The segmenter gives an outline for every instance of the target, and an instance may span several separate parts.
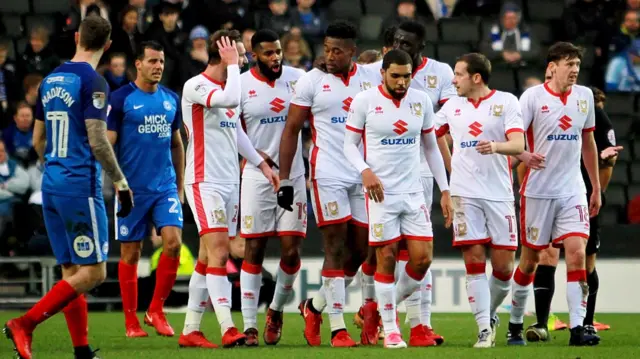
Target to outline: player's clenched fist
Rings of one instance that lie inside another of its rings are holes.
[[[225,36],[216,42],[221,59],[226,65],[231,65],[238,64],[239,56],[236,45],[236,42],[229,39],[230,38]]]
[[[133,194],[130,188],[126,179],[123,179],[114,183],[116,189],[116,193],[118,200],[120,204],[120,209],[117,213],[117,217],[125,217],[129,215],[134,205],[133,200]]]
[[[377,203],[381,203],[384,199],[384,189],[382,184],[377,176],[370,170],[372,169],[367,168],[362,173],[362,180],[365,192],[369,198],[373,200]]]

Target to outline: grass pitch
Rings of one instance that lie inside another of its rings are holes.
[[[184,314],[166,314],[177,334],[172,338],[159,337],[151,329],[149,338],[128,339],[124,336],[123,314],[117,313],[90,313],[89,325],[91,346],[99,349],[100,358],[106,359],[194,359],[215,357],[241,359],[329,358],[336,359],[360,357],[385,359],[414,357],[477,358],[609,358],[631,358],[637,356],[640,340],[635,329],[640,315],[620,314],[604,314],[596,316],[598,320],[611,325],[613,329],[600,333],[601,343],[598,347],[577,348],[568,346],[569,331],[552,332],[552,341],[542,344],[530,343],[525,347],[506,347],[507,315],[501,315],[502,325],[498,330],[498,342],[495,348],[482,350],[471,348],[476,339],[477,328],[472,314],[446,314],[438,313],[433,316],[433,325],[445,338],[445,342],[441,347],[413,348],[395,350],[383,349],[380,342],[379,347],[363,347],[344,349],[331,348],[329,344],[330,332],[326,315],[322,330],[322,347],[308,347],[302,335],[303,319],[297,314],[285,314],[282,340],[276,347],[262,344],[257,348],[240,348],[208,350],[200,349],[180,349],[177,344],[178,337],[183,325]],[[73,354],[64,316],[60,313],[43,324],[34,332],[33,353],[35,359],[73,359]],[[214,314],[209,312],[205,316],[202,329],[209,339],[218,344],[221,336]],[[12,343],[3,337],[0,341],[0,358],[14,358]],[[360,331],[351,324],[352,314],[345,314],[345,320],[352,336],[357,342]],[[21,313],[14,312],[0,312],[0,324]],[[242,319],[240,313],[234,313],[235,324],[242,330]],[[259,315],[260,335],[264,326],[264,315]],[[404,339],[408,342],[408,326],[403,324]],[[535,319],[526,317],[525,326],[530,324]],[[568,320],[567,315],[559,315],[564,320]],[[142,323],[142,312],[139,316]]]

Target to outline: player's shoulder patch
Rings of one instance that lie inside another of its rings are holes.
[[[104,92],[93,92],[92,95],[92,100],[93,106],[97,109],[103,109],[105,106],[107,101],[106,100],[106,93]]]

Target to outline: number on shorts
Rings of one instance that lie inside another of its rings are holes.
[[[298,208],[298,220],[303,220],[301,219],[306,218],[307,212],[307,208],[306,203],[301,202],[297,202],[296,204]]]
[[[179,211],[177,209],[179,202],[176,198],[168,198],[168,201],[172,203],[172,204],[169,210],[169,213],[179,213]]]
[[[515,232],[515,216],[513,215],[506,215],[505,217],[507,220],[509,227],[509,232],[510,234],[514,234]]]
[[[69,123],[69,117],[67,112],[63,111],[48,111],[46,114],[46,120],[51,121],[52,133],[51,132],[52,150],[49,157],[53,158],[67,158]]]
[[[580,222],[588,222],[589,220],[589,214],[587,206],[579,205],[578,205],[575,207],[578,211],[580,219]]]

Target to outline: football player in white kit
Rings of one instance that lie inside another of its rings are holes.
[[[326,306],[328,311],[332,334],[331,345],[335,347],[351,347],[357,345],[347,332],[343,316],[345,301],[345,286],[351,282],[365,258],[368,250],[367,241],[368,223],[363,191],[359,174],[343,155],[345,124],[351,102],[357,93],[376,85],[376,73],[359,65],[352,61],[356,51],[356,28],[351,24],[341,20],[329,25],[325,33],[324,52],[328,73],[315,69],[302,76],[296,84],[280,146],[280,176],[282,184],[278,194],[278,205],[291,211],[294,200],[293,173],[292,163],[297,151],[299,133],[305,121],[309,120],[313,144],[310,151],[310,169],[312,204],[317,223],[323,235],[325,257],[322,272],[323,285],[315,296],[302,302],[299,307],[305,322],[304,335],[309,345],[316,346],[321,344],[320,331],[321,313]],[[372,277],[371,282],[363,284],[363,298],[373,300],[375,296]]]
[[[246,239],[245,254],[240,276],[242,311],[244,322],[244,334],[248,337],[244,345],[251,346],[258,345],[257,314],[260,289],[262,284],[262,268],[267,240],[271,237],[279,238],[281,246],[281,259],[276,278],[276,287],[273,299],[268,309],[263,337],[266,344],[271,345],[277,344],[280,339],[283,319],[283,308],[292,293],[292,287],[301,265],[299,251],[303,239],[306,235],[307,219],[307,204],[305,174],[300,137],[298,139],[291,175],[294,191],[294,206],[290,212],[277,205],[277,195],[258,168],[248,162],[243,168],[240,201],[240,236]],[[282,50],[278,35],[271,30],[261,29],[252,36],[251,43],[256,65],[241,75],[242,98],[241,103],[241,122],[255,148],[264,153],[277,164],[279,146],[295,84],[304,71],[288,66],[282,66]]]
[[[595,126],[594,100],[592,91],[587,87],[576,85],[582,56],[581,49],[568,42],[559,42],[549,48],[547,58],[547,69],[553,75],[550,81],[525,90],[520,99],[528,150],[518,156],[528,167],[520,192],[521,196],[520,211],[522,250],[519,265],[514,275],[513,294],[509,332],[510,339],[517,336],[523,345],[522,329],[525,307],[541,252],[549,246],[564,247],[567,270],[567,299],[570,317],[570,345],[598,345],[600,338],[596,335],[585,333],[583,322],[585,315],[588,290],[585,258],[586,244],[590,231],[589,226],[590,218],[598,214],[601,204],[601,188],[598,173],[598,152],[593,134]],[[585,184],[581,174],[580,163],[581,155],[593,189],[591,197],[587,200]],[[540,157],[544,158],[544,168],[539,170],[534,169]]]
[[[238,31],[219,30],[211,36],[208,65],[204,71],[186,82],[183,90],[182,107],[185,128],[188,135],[185,175],[185,193],[200,234],[200,246],[197,265],[189,283],[189,299],[184,328],[179,340],[180,347],[216,347],[208,341],[200,330],[200,323],[209,297],[221,328],[223,347],[231,347],[244,344],[246,337],[236,329],[231,316],[231,284],[227,277],[226,264],[228,256],[228,240],[235,237],[238,213],[240,170],[238,160],[238,153],[258,168],[277,191],[279,180],[267,163],[254,148],[239,123],[241,91],[240,86],[240,67],[247,62],[245,49]]]
[[[460,57],[455,66],[453,83],[459,96],[450,99],[436,115],[436,133],[440,137],[450,131],[453,142],[453,156],[451,162],[451,190],[454,207],[454,236],[453,247],[461,247],[466,269],[466,288],[471,308],[479,328],[478,340],[474,347],[479,348],[494,347],[497,321],[496,311],[509,293],[516,251],[518,247],[516,218],[510,156],[520,155],[524,150],[524,134],[520,104],[514,95],[501,91],[491,90],[488,85],[491,73],[491,63],[483,54],[471,53]],[[486,276],[486,246],[491,247],[491,264],[493,273],[489,281]],[[449,151],[447,146],[441,146],[445,151]]]
[[[407,298],[418,289],[431,263],[433,248],[431,223],[420,180],[420,172],[415,170],[420,165],[420,151],[423,147],[425,156],[434,173],[443,195],[441,203],[448,227],[452,214],[452,208],[445,168],[433,131],[433,108],[426,93],[409,88],[412,72],[412,61],[410,56],[402,50],[393,49],[384,56],[382,68],[383,84],[357,95],[352,104],[347,122],[344,146],[344,155],[361,175],[366,194],[369,223],[369,245],[376,248],[376,271],[374,276],[376,297],[383,323],[385,336],[384,348],[403,348],[408,345],[403,341],[397,324],[396,304]],[[398,243],[401,239],[407,240],[410,260],[395,279],[395,272]],[[420,326],[420,305],[406,308],[416,311],[411,327]],[[415,346],[433,345],[431,338],[423,337],[430,340],[416,341]],[[359,150],[360,143],[364,143],[364,157]]]

